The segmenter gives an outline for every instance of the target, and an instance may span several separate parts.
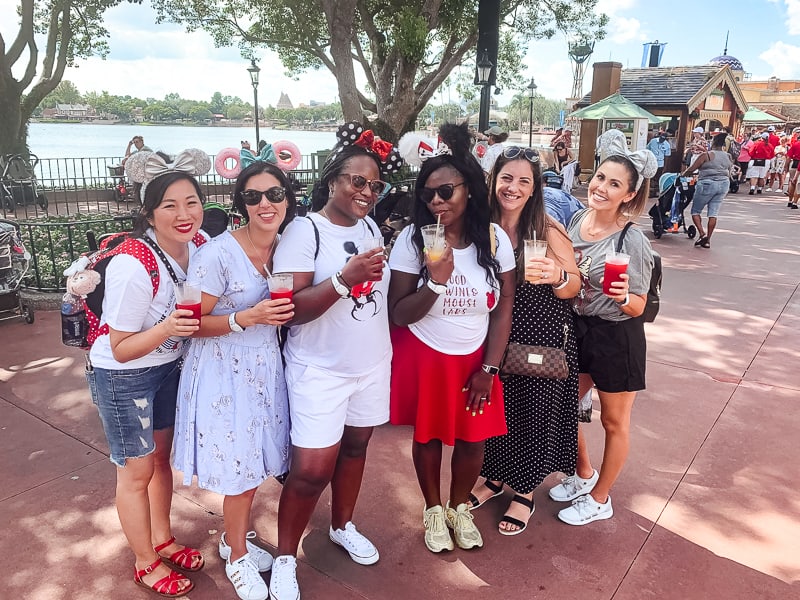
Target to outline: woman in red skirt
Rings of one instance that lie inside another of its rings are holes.
[[[406,137],[398,147],[408,162],[422,166],[415,184],[416,196],[411,225],[402,232],[395,243],[389,262],[392,273],[389,295],[390,316],[394,325],[390,417],[393,424],[414,426],[413,461],[425,504],[423,519],[426,545],[433,553],[455,548],[447,527],[453,530],[456,544],[466,550],[484,544],[469,509],[468,496],[482,466],[485,439],[506,433],[502,387],[496,376],[508,340],[515,287],[513,247],[504,231],[490,223],[487,186],[480,165],[469,153],[469,134],[466,126],[443,125],[438,143]],[[453,447],[449,501],[443,504],[440,486],[443,443]],[[421,228],[439,222],[444,230],[444,252],[427,252]]]

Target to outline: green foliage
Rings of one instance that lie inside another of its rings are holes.
[[[24,243],[34,259],[32,273],[25,279],[26,286],[55,289],[63,289],[63,271],[82,254],[89,251],[86,232],[91,230],[98,236],[106,233],[130,230],[132,226],[132,217],[123,218],[92,214],[76,214],[68,216],[49,216],[38,219],[27,220],[20,223]],[[38,274],[38,283],[34,274]]]

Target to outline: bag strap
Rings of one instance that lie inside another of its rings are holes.
[[[628,230],[633,224],[630,220],[622,229],[616,245],[616,252],[618,253],[622,251],[623,240]]]
[[[567,323],[564,323],[563,329],[564,331],[564,338],[562,346],[562,350],[566,352],[566,348],[568,340],[569,332],[569,327]]]
[[[309,214],[304,217],[310,221],[314,232],[315,241],[315,245],[314,260],[316,261],[319,253],[320,247],[320,235],[319,230],[316,224]],[[371,235],[375,235],[374,231],[370,223],[366,219],[362,219],[368,230]]]
[[[497,245],[496,232],[493,223],[490,223],[489,226],[490,248],[492,258],[496,256]]]
[[[141,239],[146,243],[161,260],[165,266],[174,284],[178,285],[179,281],[178,278],[165,254],[155,241],[146,234],[144,234]]]

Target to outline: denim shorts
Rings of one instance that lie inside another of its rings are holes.
[[[87,367],[86,376],[93,402],[97,407],[109,446],[111,463],[124,468],[126,459],[146,456],[155,450],[153,431],[174,427],[180,370],[180,359],[163,365],[145,368],[118,370]]]
[[[699,180],[696,185],[691,210],[691,215],[700,215],[703,209],[708,206],[708,217],[717,217],[723,200],[728,193],[730,182],[726,179],[724,180]]]

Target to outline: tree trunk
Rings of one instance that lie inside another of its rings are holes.
[[[336,76],[341,106],[345,121],[362,121],[363,115],[357,89],[351,49],[351,42],[353,34],[353,15],[356,10],[356,0],[323,0],[322,5],[328,22],[330,34],[330,51],[335,67],[334,75]]]
[[[20,98],[17,82],[10,77],[10,72],[0,75],[0,156],[7,154],[27,154],[26,138],[27,134],[27,126],[23,126],[21,115]]]

